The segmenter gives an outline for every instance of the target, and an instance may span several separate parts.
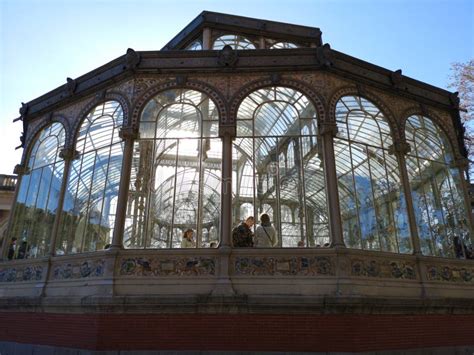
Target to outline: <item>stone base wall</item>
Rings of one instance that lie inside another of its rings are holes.
[[[397,351],[432,348],[466,348],[474,349],[474,315],[384,315],[292,314],[48,314],[9,312],[0,314],[0,342],[32,344],[88,350],[113,351],[144,351],[148,350],[175,351],[197,351],[308,352],[372,352],[389,349]]]

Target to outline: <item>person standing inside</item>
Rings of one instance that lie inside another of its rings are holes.
[[[194,233],[192,229],[188,229],[184,232],[181,243],[181,248],[195,248],[196,246],[196,244],[193,238]]]
[[[260,216],[260,224],[257,228],[255,234],[255,246],[259,248],[266,248],[275,247],[278,242],[277,233],[275,229],[272,225],[268,214],[265,213]]]
[[[251,228],[254,224],[254,216],[249,216],[246,220],[239,225],[233,229],[232,234],[233,247],[254,247],[253,234]]]
[[[17,248],[17,239],[16,237],[12,237],[9,245],[7,258],[9,259],[7,260],[11,260],[15,257],[15,253]]]

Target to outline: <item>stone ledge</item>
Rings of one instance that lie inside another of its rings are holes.
[[[414,314],[474,314],[474,299],[417,299],[395,298],[359,297],[326,297],[292,296],[283,295],[279,296],[215,296],[207,295],[195,296],[169,295],[167,296],[113,296],[109,297],[101,296],[75,297],[14,297],[0,299],[0,312],[30,312],[53,313],[115,313],[200,314],[204,313],[217,314],[281,314]]]

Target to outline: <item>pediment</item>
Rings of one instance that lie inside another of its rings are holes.
[[[221,49],[228,44],[235,49],[274,49],[308,47],[317,47],[322,45],[321,32],[319,28],[296,25],[278,22],[232,15],[206,11],[203,11],[180,32],[172,39],[168,43],[162,50],[182,50]]]

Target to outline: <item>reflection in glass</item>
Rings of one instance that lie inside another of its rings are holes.
[[[81,154],[71,163],[56,248],[57,255],[65,254],[87,252],[104,249],[106,245],[111,243],[112,239],[123,154],[123,144],[118,132],[123,120],[123,112],[119,102],[109,101],[95,107],[84,120],[79,130],[75,149]]]
[[[354,96],[346,96],[339,100],[336,107],[336,117],[338,129],[338,138],[334,138],[334,145],[340,204],[343,226],[343,233],[346,246],[352,248],[387,251],[401,253],[409,253],[412,249],[410,240],[405,198],[401,186],[398,163],[396,157],[388,153],[389,147],[393,144],[389,125],[380,110],[370,102],[360,97]]]
[[[62,124],[55,122],[42,130],[36,139],[29,155],[28,166],[28,173],[23,176],[20,184],[16,203],[14,208],[10,238],[16,238],[16,244],[11,248],[12,252],[9,258],[34,258],[47,255],[50,249],[51,232],[56,214],[60,190],[63,178],[64,162],[59,156],[60,149],[65,145],[65,131]]]
[[[227,34],[219,37],[215,40],[212,49],[215,50],[221,50],[227,45],[231,46],[235,50],[239,50],[256,49],[255,45],[248,39],[242,36],[238,35]]]
[[[250,215],[257,217],[264,212],[269,214],[278,233],[279,245],[285,247],[297,247],[299,240],[310,246],[322,245],[329,242],[328,223],[324,174],[320,158],[321,153],[317,144],[316,113],[314,106],[304,94],[291,88],[281,87],[269,87],[252,92],[242,102],[239,108],[237,119],[237,136],[233,145],[233,223],[236,225]]]
[[[444,132],[427,117],[415,115],[408,118],[405,133],[407,141],[411,145],[411,150],[408,154],[406,160],[419,236],[421,244],[422,253],[426,255],[449,257],[465,257],[465,248],[471,244],[469,229],[458,168],[452,166],[453,156],[449,142]],[[455,245],[456,236],[461,241]]]
[[[140,122],[140,138],[135,144],[124,240],[125,248],[180,248],[183,231],[193,229],[197,247],[209,247],[211,242],[217,242],[219,233],[222,147],[221,141],[218,137],[218,114],[216,106],[206,94],[197,91],[180,89],[166,91],[157,95],[148,102],[143,111]]]

